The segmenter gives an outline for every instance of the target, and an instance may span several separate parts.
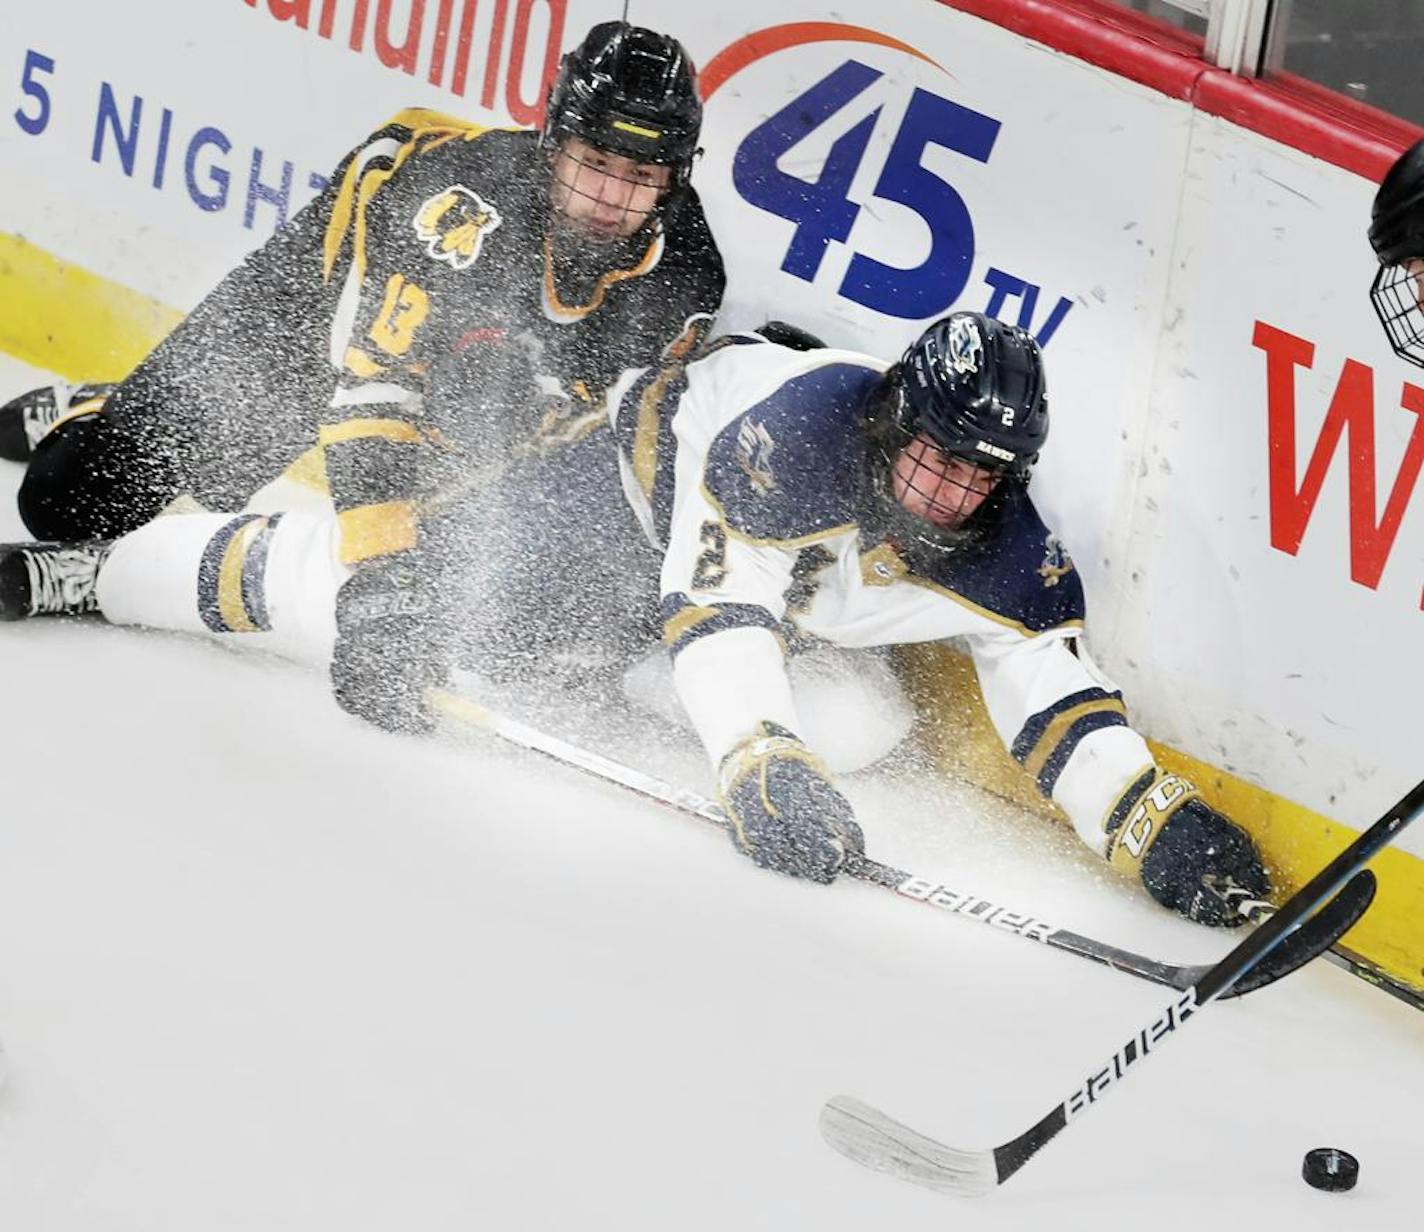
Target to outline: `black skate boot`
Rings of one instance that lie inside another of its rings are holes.
[[[0,407],[0,458],[20,462],[27,462],[38,443],[58,421],[77,415],[91,413],[102,409],[103,402],[116,386],[112,384],[89,384],[72,387],[62,382],[28,391]]]
[[[112,546],[111,542],[98,541],[87,543],[25,543],[0,545],[0,620],[11,621],[46,615],[76,616],[98,613],[96,583],[99,571]]]

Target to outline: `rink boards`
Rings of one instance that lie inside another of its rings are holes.
[[[1423,691],[1424,521],[1414,494],[1424,447],[1424,375],[1389,354],[1365,297],[1374,266],[1363,232],[1375,183],[1409,133],[1340,102],[1331,111],[1206,68],[1186,44],[1074,3],[890,0],[837,7],[786,0],[770,22],[758,6],[734,2],[704,13],[685,5],[635,3],[634,20],[675,26],[703,70],[706,152],[695,177],[727,253],[729,326],[790,318],[837,342],[891,355],[929,318],[953,306],[986,310],[1035,330],[1048,358],[1054,432],[1035,490],[1082,572],[1090,599],[1093,654],[1125,692],[1136,724],[1203,778],[1207,793],[1257,830],[1288,886],[1417,779],[1415,698]],[[574,0],[210,0],[144,0],[74,18],[64,5],[16,5],[0,17],[7,104],[0,116],[0,156],[11,173],[0,225],[0,347],[74,377],[118,376],[227,269],[316,191],[325,172],[366,130],[405,105],[422,104],[487,122],[530,123],[559,50],[623,6]],[[1380,902],[1352,942],[1405,978],[1424,986],[1424,878],[1418,858],[1389,855]],[[956,740],[954,767],[992,765],[993,741],[964,758]],[[951,659],[929,668],[942,693],[960,676]],[[1424,855],[1424,829],[1401,844]]]

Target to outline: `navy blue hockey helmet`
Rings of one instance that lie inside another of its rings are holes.
[[[931,324],[888,371],[866,408],[868,486],[876,516],[884,531],[903,545],[919,544],[934,550],[952,550],[991,535],[1011,490],[1025,484],[1047,438],[1049,422],[1041,350],[1027,332],[977,313],[957,311]],[[954,458],[969,466],[950,466]]]
[[[1050,424],[1041,349],[1028,332],[978,313],[955,312],[935,322],[910,346],[889,375],[901,392],[895,411],[899,427],[911,436],[924,432],[944,451],[988,469],[1026,478],[1046,442]]]
[[[595,25],[579,46],[564,56],[548,97],[543,133],[544,144],[553,147],[572,135],[600,149],[644,163],[669,166],[674,190],[687,184],[697,150],[703,113],[693,64],[681,42],[670,36],[616,20]]]
[[[1424,368],[1424,282],[1424,139],[1403,153],[1381,182],[1373,203],[1369,238],[1380,264],[1371,291],[1372,303],[1396,354]]]

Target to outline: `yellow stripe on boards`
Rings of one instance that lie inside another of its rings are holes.
[[[406,421],[387,417],[354,418],[335,423],[321,425],[318,430],[319,443],[324,447],[352,440],[372,438],[383,438],[397,443],[416,444],[422,443],[424,439],[418,428]]]
[[[70,262],[15,235],[0,233],[0,349],[31,365],[75,381],[112,381],[122,379],[183,318],[181,312]]]

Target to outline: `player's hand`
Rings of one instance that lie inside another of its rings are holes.
[[[442,654],[432,580],[424,575],[418,553],[406,552],[365,562],[338,590],[336,608],[338,634],[331,666],[331,680],[336,699],[343,709],[388,730],[419,733],[430,730],[434,722],[423,705],[426,689],[445,683],[446,665]]]
[[[724,757],[720,774],[721,800],[731,820],[733,841],[761,867],[828,884],[843,867],[848,852],[863,853],[864,839],[847,799],[831,784],[824,766],[795,735],[775,724],[766,723]]]
[[[1175,775],[1159,775],[1112,837],[1108,858],[1119,867],[1135,868],[1148,892],[1161,904],[1197,922],[1212,926],[1237,927],[1246,920],[1234,905],[1244,899],[1266,899],[1271,883],[1258,851],[1249,834],[1200,798],[1189,783]],[[1221,888],[1238,892],[1223,895]]]

